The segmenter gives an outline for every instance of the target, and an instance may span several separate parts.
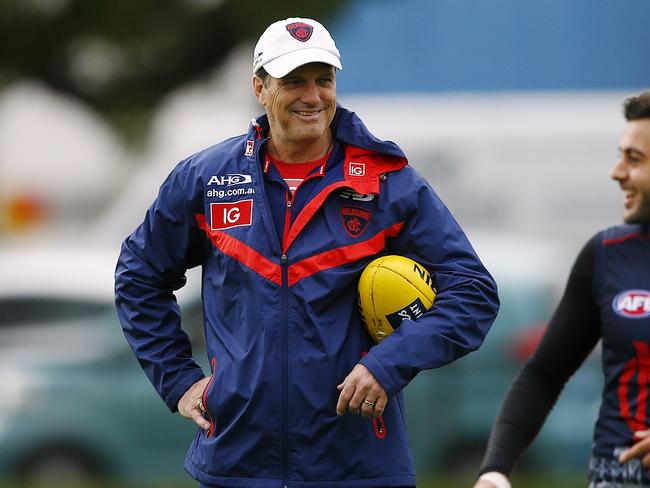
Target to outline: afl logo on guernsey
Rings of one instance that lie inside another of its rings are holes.
[[[620,293],[614,298],[612,305],[614,312],[620,316],[627,318],[644,318],[650,316],[650,291],[646,290],[635,289],[631,290],[627,290]]]

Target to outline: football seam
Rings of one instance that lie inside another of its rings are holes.
[[[375,266],[375,268],[371,276],[370,285],[370,295],[372,308],[372,319],[376,321],[377,314],[375,305],[374,294],[374,285],[375,279],[377,272],[378,266]]]
[[[418,291],[421,295],[425,295],[420,288],[407,277],[403,274],[391,268],[386,267],[379,264],[376,268],[381,268],[391,272],[401,277]],[[373,299],[373,311],[374,309],[374,290],[371,285],[371,296]],[[432,302],[425,304],[429,309],[433,304],[433,300]],[[376,270],[372,278],[372,283],[374,283],[374,278],[376,274]],[[428,302],[428,297],[424,296]],[[435,296],[434,299],[435,301]]]

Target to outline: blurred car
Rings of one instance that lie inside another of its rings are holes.
[[[163,482],[172,485],[190,481],[181,465],[195,429],[191,422],[169,412],[151,386],[122,335],[113,304],[113,276],[117,250],[41,248],[0,250],[0,456],[0,479],[11,477],[26,479],[51,487],[56,479],[68,484],[99,477],[139,485]],[[507,387],[536,344],[559,296],[558,284],[567,272],[551,265],[558,262],[558,250],[545,244],[511,243],[481,235],[472,237],[484,262],[497,280],[502,304],[499,315],[482,348],[446,367],[422,373],[406,388],[406,415],[418,474],[457,470],[476,471],[497,411]],[[597,363],[592,359],[570,382],[536,442],[530,448],[523,465],[584,472],[599,399],[600,378]],[[208,371],[204,341],[198,276],[189,275],[188,284],[177,294],[183,311],[183,327],[192,339],[196,360]]]
[[[560,298],[569,269],[570,252],[550,242],[478,233],[472,239],[482,260],[497,281],[501,305],[497,318],[480,349],[446,367],[420,373],[405,391],[407,418],[416,465],[422,471],[459,471],[476,473],[479,468],[491,429],[506,392],[519,370],[534,351]],[[526,452],[518,469],[543,472],[557,476],[586,473],[602,386],[602,375],[596,351],[569,381],[539,435]]]
[[[0,470],[0,479],[13,478],[35,482],[40,486],[51,486],[55,483],[84,482],[98,477],[131,482],[189,480],[182,467],[185,452],[195,430],[192,422],[170,413],[154,391],[129,348],[120,330],[113,302],[113,273],[117,257],[116,252],[88,249],[5,249],[0,252]],[[190,286],[178,299],[192,297],[183,307],[184,326],[197,346],[196,357],[202,359],[202,313],[197,291]]]

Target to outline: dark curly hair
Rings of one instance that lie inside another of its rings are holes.
[[[650,118],[650,91],[646,91],[636,96],[625,99],[623,106],[623,112],[627,121]]]

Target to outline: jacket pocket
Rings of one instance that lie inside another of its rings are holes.
[[[385,438],[387,434],[386,426],[384,422],[383,416],[376,418],[372,418],[373,426],[376,437],[381,440]]]
[[[378,439],[382,440],[386,437],[387,433],[386,427],[383,416],[376,418],[372,418],[372,422],[375,435]],[[362,351],[361,356],[362,358],[367,355],[367,351]]]
[[[202,400],[203,406],[207,419],[210,423],[210,427],[207,433],[207,437],[213,437],[215,429],[215,422],[213,417],[208,406],[207,398],[214,382],[216,370],[216,359],[214,356],[211,360],[212,375],[202,394]]]

